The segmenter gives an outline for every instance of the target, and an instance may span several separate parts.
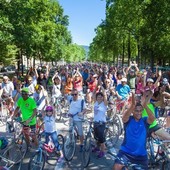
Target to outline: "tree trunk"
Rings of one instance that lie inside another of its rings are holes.
[[[128,37],[128,65],[129,65],[131,57],[131,48],[130,41],[131,43],[130,38],[130,32],[129,30]]]

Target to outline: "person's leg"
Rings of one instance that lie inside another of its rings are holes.
[[[57,135],[56,131],[52,133],[50,134],[52,135],[50,135],[53,142],[57,150],[60,151],[61,149],[60,145],[59,144]]]
[[[30,134],[36,147],[38,147],[38,140],[36,134],[36,125],[32,125],[30,128],[31,130]]]
[[[159,130],[155,131],[155,134],[161,138],[163,140],[170,140],[170,134],[163,129],[161,127]]]

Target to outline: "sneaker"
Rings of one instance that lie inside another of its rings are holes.
[[[64,158],[63,156],[61,157],[59,157],[57,161],[57,163],[59,163],[63,162]]]
[[[79,152],[83,152],[83,145],[80,145],[80,149]]]
[[[97,157],[99,158],[103,158],[105,155],[106,154],[102,151],[100,151]]]
[[[95,153],[100,151],[101,150],[97,147],[95,147],[92,149],[92,153],[93,151]]]

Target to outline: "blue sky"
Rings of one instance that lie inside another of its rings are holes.
[[[104,21],[105,17],[105,0],[101,1],[102,0],[58,0],[58,1],[63,8],[64,10],[64,15],[68,15],[69,17],[69,25],[68,30],[71,31],[71,32],[73,43],[75,43],[79,45],[90,45],[90,44],[95,36],[95,32],[94,30],[101,22],[103,18]]]

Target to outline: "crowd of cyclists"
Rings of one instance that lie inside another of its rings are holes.
[[[128,161],[134,163],[143,165],[146,170],[148,167],[146,145],[146,140],[148,133],[154,133],[162,139],[165,140],[170,140],[170,134],[165,130],[170,128],[170,111],[168,112],[165,127],[161,127],[156,120],[158,118],[160,110],[163,112],[165,108],[170,105],[170,72],[162,72],[157,65],[155,72],[150,69],[149,67],[145,69],[139,69],[136,62],[130,62],[129,67],[122,67],[104,64],[84,62],[86,63],[67,64],[62,66],[49,66],[48,64],[43,66],[31,67],[24,77],[19,70],[14,77],[10,78],[4,74],[2,82],[0,85],[0,109],[2,112],[3,101],[6,104],[9,112],[9,116],[13,119],[16,117],[21,116],[24,123],[24,132],[27,143],[30,144],[28,131],[31,131],[32,135],[37,146],[38,146],[38,141],[35,134],[36,124],[36,116],[39,110],[42,113],[45,124],[46,139],[46,143],[48,143],[50,135],[56,147],[60,152],[60,161],[63,161],[63,154],[57,141],[56,132],[57,130],[56,125],[55,114],[57,114],[57,110],[55,108],[56,99],[61,96],[64,96],[65,100],[69,103],[68,115],[73,119],[74,123],[78,130],[78,134],[80,139],[80,153],[82,150],[84,137],[82,119],[88,112],[87,106],[92,106],[93,114],[91,119],[94,124],[94,131],[97,137],[96,145],[92,148],[92,152],[97,153],[98,158],[102,158],[105,156],[106,150],[105,142],[106,138],[104,133],[107,119],[107,108],[115,103],[112,101],[124,101],[119,105],[117,106],[117,110],[122,110],[122,121],[124,125],[124,139],[117,156],[113,169],[117,170],[122,169],[123,164]],[[0,141],[0,145],[3,150],[4,147],[4,138]],[[120,158],[123,159],[123,163],[120,162]]]

